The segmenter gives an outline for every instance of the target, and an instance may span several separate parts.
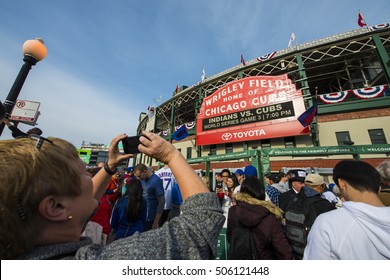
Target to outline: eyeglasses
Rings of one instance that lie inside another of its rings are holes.
[[[35,147],[38,151],[40,150],[45,140],[46,141],[50,143],[53,144],[53,141],[50,140],[44,137],[38,135],[32,134],[31,134],[27,136],[29,138],[38,140],[37,141]]]

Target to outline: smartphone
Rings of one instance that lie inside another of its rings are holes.
[[[127,137],[123,140],[122,141],[123,149],[125,154],[131,154],[140,153],[139,149],[138,151],[138,146],[140,143],[139,138],[141,137],[139,136],[130,136],[132,137]]]

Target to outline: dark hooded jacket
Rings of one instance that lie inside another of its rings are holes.
[[[229,243],[235,227],[242,225],[251,228],[252,233],[256,246],[259,257],[259,259],[293,259],[292,249],[287,240],[283,231],[282,221],[283,219],[281,210],[270,202],[256,199],[245,193],[241,193],[233,197],[237,203],[237,204],[229,208],[227,227],[227,239]]]

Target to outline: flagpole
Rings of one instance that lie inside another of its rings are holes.
[[[315,141],[314,145],[317,146],[319,146],[319,135],[318,120],[317,122],[318,116],[318,104],[317,107],[317,113],[314,118],[314,122],[313,125],[315,132],[315,136],[313,137]],[[318,87],[315,87],[315,98],[314,102],[317,103],[318,97]]]
[[[359,8],[358,13],[360,17],[361,17],[364,22],[365,25],[368,30],[368,31],[372,31],[371,30],[366,20],[360,10]]]
[[[372,31],[371,30],[365,18],[363,17],[365,23],[368,30],[368,31]]]

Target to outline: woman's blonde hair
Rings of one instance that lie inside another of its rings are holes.
[[[58,195],[75,197],[81,194],[81,171],[77,164],[78,154],[76,149],[70,142],[57,138],[49,138],[43,141],[42,145],[36,148],[37,138],[20,138],[18,139],[0,141],[0,237],[0,259],[7,259],[14,258],[33,249],[40,234],[41,226],[38,211],[38,206],[42,199],[49,195]]]

